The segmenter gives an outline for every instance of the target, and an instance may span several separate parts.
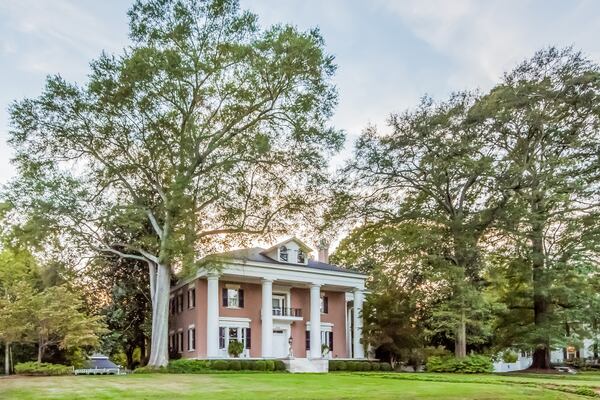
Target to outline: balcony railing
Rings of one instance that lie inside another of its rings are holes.
[[[302,317],[302,309],[298,308],[289,308],[273,307],[272,312],[273,316],[297,317]]]

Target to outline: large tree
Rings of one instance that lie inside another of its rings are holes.
[[[507,290],[504,297],[512,314],[519,316],[519,322],[506,325],[507,332],[518,333],[521,344],[534,349],[533,368],[550,368],[550,348],[564,343],[565,324],[582,321],[582,312],[596,294],[586,283],[598,273],[600,202],[600,71],[597,65],[570,48],[562,50],[550,48],[539,52],[507,75],[479,104],[479,113],[498,134],[497,151],[507,153],[519,174],[521,184],[513,198],[496,235],[502,237],[499,265],[507,274],[500,287]]]
[[[373,127],[366,130],[357,142],[355,158],[344,171],[349,177],[342,184],[349,189],[339,198],[344,207],[339,208],[347,213],[361,217],[368,223],[376,222],[399,226],[406,221],[442,233],[437,236],[437,251],[426,256],[440,255],[439,270],[444,272],[438,282],[446,293],[446,301],[440,303],[438,311],[439,321],[451,328],[449,333],[455,339],[455,352],[458,357],[466,356],[467,326],[481,322],[482,299],[480,293],[482,281],[481,240],[502,211],[518,183],[513,174],[511,164],[503,152],[496,152],[495,144],[496,136],[474,111],[478,96],[467,93],[457,93],[446,102],[437,105],[426,98],[415,111],[392,115],[389,124],[392,131],[382,133]]]
[[[98,250],[145,262],[149,267],[152,308],[151,366],[164,366],[168,360],[168,296],[173,267],[192,268],[198,256],[209,251],[214,240],[237,234],[255,234],[284,229],[284,217],[296,214],[318,198],[318,187],[325,179],[326,153],[339,149],[344,136],[326,125],[338,97],[330,80],[335,70],[332,57],[326,53],[318,30],[303,32],[283,24],[260,30],[255,14],[239,10],[238,0],[137,0],[129,13],[131,44],[119,57],[105,54],[92,63],[88,82],[82,85],[70,84],[59,76],[49,77],[42,96],[13,103],[10,112],[12,124],[11,142],[14,147],[19,176],[13,187],[13,202],[47,223],[57,224],[66,235]],[[153,227],[152,234],[123,244],[104,241],[106,226],[117,226],[138,230],[146,223]]]

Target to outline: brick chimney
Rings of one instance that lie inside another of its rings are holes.
[[[322,239],[321,239],[318,244],[317,246],[318,250],[318,261],[324,263],[329,263],[329,244],[326,240]]]

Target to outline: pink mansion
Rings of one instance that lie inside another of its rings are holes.
[[[251,248],[218,254],[218,272],[200,270],[195,277],[179,283],[171,289],[169,340],[171,351],[177,351],[185,358],[228,358],[228,346],[231,341],[240,341],[244,348],[241,358],[279,358],[293,361],[302,368],[318,371],[326,367],[326,358],[364,358],[364,348],[361,342],[362,310],[366,276],[328,263],[327,250],[319,250],[319,261],[308,259],[312,250],[298,239],[292,238],[267,249]]]

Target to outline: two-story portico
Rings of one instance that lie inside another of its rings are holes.
[[[361,341],[363,292],[365,288],[365,275],[326,263],[323,255],[321,261],[309,260],[308,255],[312,250],[297,239],[293,238],[267,249],[253,248],[222,253],[214,257],[214,266],[198,271],[196,276],[173,287],[171,294],[170,346],[184,357],[195,358],[219,358],[228,357],[227,351],[230,341],[241,341],[245,347],[242,357],[263,358],[363,358],[364,350]]]

